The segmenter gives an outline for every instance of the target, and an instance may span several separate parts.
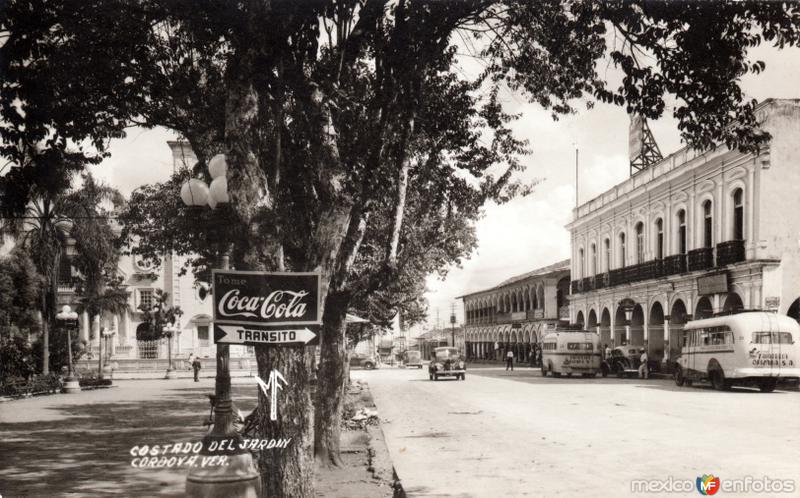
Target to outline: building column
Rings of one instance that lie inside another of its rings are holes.
[[[670,316],[665,314],[664,319],[663,327],[664,341],[664,361],[666,362],[670,360],[670,347],[671,347],[669,339],[670,339],[670,330],[669,326]]]
[[[89,335],[90,325],[87,311],[81,314],[81,322],[80,339],[88,343],[89,339]]]
[[[755,178],[755,164],[750,168],[748,168],[748,182],[746,186],[746,196],[747,198],[745,207],[745,236],[747,240],[745,245],[746,251],[746,260],[755,259],[755,252],[756,244],[754,228],[754,213],[755,209],[754,202]]]
[[[610,336],[611,348],[614,348],[616,346],[615,339],[615,315],[616,315],[613,304],[610,308]]]

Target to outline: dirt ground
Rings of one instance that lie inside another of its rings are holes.
[[[127,496],[183,496],[187,469],[178,467],[162,469],[133,467],[130,451],[135,446],[199,440],[205,429],[202,424],[208,414],[209,405],[206,394],[214,392],[213,379],[204,379],[198,383],[181,379],[170,381],[161,380],[117,381],[115,387],[70,395],[60,394],[0,402],[0,497],[73,495],[84,496],[122,495]],[[372,424],[360,428],[343,431],[342,444],[345,467],[337,470],[319,470],[315,479],[319,496],[348,498],[393,496],[391,467],[380,429]],[[257,400],[256,383],[237,379],[233,389],[233,397],[237,407],[244,412],[252,411]],[[367,390],[358,384],[348,396],[351,412],[363,406],[375,406]]]

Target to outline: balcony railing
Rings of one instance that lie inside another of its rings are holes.
[[[688,270],[691,271],[704,270],[713,268],[714,264],[713,252],[713,248],[709,247],[705,247],[689,251],[688,256]]]
[[[730,264],[737,263],[745,260],[745,251],[744,240],[732,240],[717,244],[716,248],[717,252],[717,266],[720,267]]]
[[[663,263],[663,274],[665,276],[683,273],[687,271],[687,254],[676,254],[664,258]]]

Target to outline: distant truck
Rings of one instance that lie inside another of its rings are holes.
[[[411,350],[404,353],[404,363],[407,368],[415,367],[415,368],[423,369],[423,364],[421,355],[421,351]]]
[[[552,377],[559,377],[563,374],[570,376],[577,374],[587,377],[592,377],[600,373],[605,377],[609,373],[601,360],[600,343],[599,335],[591,332],[583,331],[562,331],[556,330],[545,335],[542,341],[542,364],[541,368],[542,376],[546,377],[549,373]]]

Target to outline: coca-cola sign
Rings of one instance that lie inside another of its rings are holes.
[[[319,303],[320,289],[319,273],[280,273],[213,270],[212,285],[214,301],[214,321],[219,324],[268,325],[307,325],[321,323],[321,312]]]

